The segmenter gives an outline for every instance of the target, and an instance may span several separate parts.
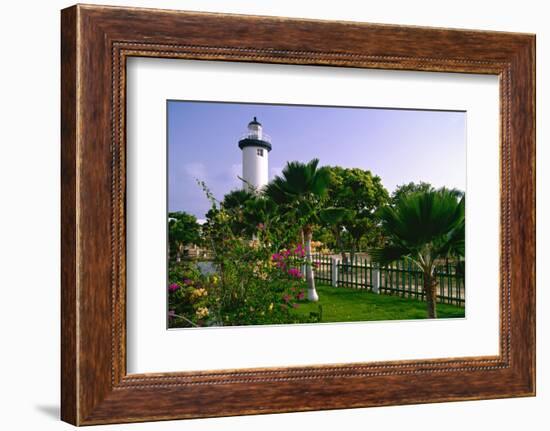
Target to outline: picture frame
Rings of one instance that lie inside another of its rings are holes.
[[[525,34],[402,26],[113,7],[76,5],[61,12],[61,234],[61,419],[75,425],[84,425],[422,403],[527,396],[535,396],[535,35]],[[436,359],[239,369],[130,374],[126,371],[126,114],[126,60],[133,56],[157,58],[401,70],[498,75],[500,90],[500,221],[500,295],[499,356],[448,357]]]

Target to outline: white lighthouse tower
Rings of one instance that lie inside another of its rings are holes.
[[[242,152],[242,179],[244,180],[243,189],[256,192],[262,189],[268,182],[269,162],[268,164],[269,153],[272,149],[270,137],[263,132],[261,122],[260,124],[256,117],[248,124],[248,129],[245,135],[241,137],[238,144]]]

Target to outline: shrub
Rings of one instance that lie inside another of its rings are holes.
[[[211,247],[218,273],[214,275],[203,275],[192,262],[170,267],[168,288],[169,304],[169,326],[174,327],[207,326],[225,326],[296,323],[310,322],[312,318],[300,316],[292,311],[305,296],[306,288],[301,268],[305,265],[305,252],[300,245],[287,249],[274,252],[272,244],[281,242],[272,240],[263,225],[253,239],[246,239],[236,236],[232,229],[233,222],[229,213],[222,208],[217,208],[213,203],[213,208],[209,213],[209,221],[203,228],[206,241]]]

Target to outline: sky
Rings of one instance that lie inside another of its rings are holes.
[[[329,165],[368,170],[381,177],[383,183],[390,193],[400,184],[424,181],[439,187],[444,186],[466,190],[466,112],[306,106],[183,101],[168,101],[168,211],[187,211],[202,220],[211,206],[195,179],[203,180],[220,201],[228,191],[243,187],[238,177],[242,175],[242,156],[237,142],[247,130],[247,126],[254,116],[262,123],[264,132],[271,136],[272,150],[269,154],[269,180],[279,174],[287,162],[295,160],[306,162],[319,157],[319,166]]]

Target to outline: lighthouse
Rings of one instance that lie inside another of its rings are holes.
[[[270,137],[264,133],[261,123],[254,117],[252,121],[248,124],[247,132],[239,140],[238,145],[242,152],[242,179],[244,180],[243,189],[246,190],[256,192],[260,191],[268,182],[269,162],[269,153],[272,149]]]

